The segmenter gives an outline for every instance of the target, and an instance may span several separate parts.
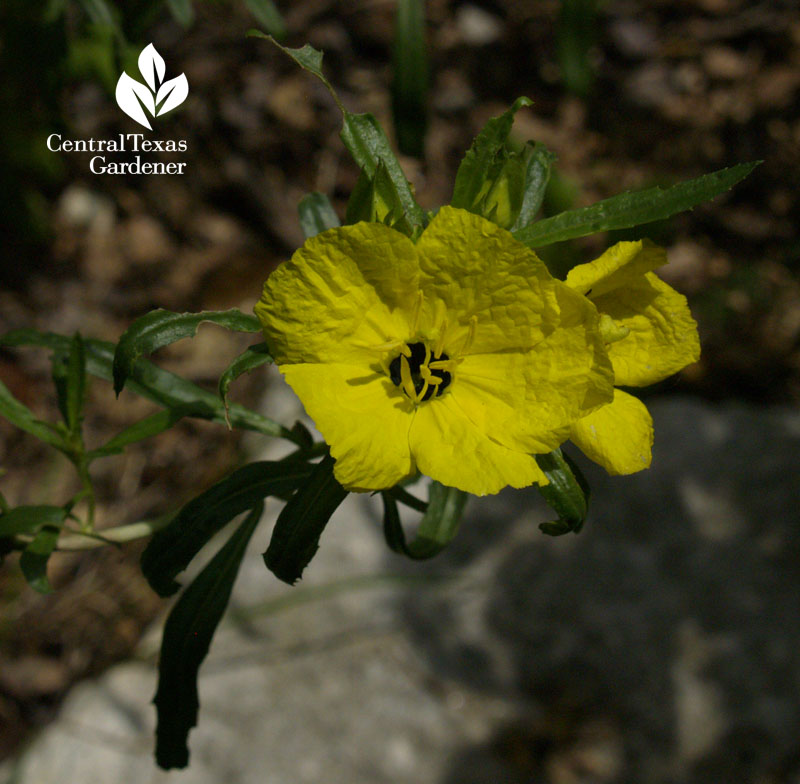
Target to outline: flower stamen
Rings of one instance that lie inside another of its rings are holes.
[[[407,345],[408,355],[402,351],[388,364],[388,373],[393,383],[416,405],[442,394],[452,381],[451,371],[457,365],[445,353],[439,356],[426,344],[421,341]]]

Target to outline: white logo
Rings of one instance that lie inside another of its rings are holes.
[[[116,88],[116,100],[120,108],[134,120],[149,130],[152,129],[144,108],[154,117],[165,114],[183,103],[188,95],[188,82],[184,73],[170,80],[163,81],[165,70],[165,62],[151,42],[140,54],[138,61],[139,70],[147,84],[142,84],[123,72],[118,81]]]

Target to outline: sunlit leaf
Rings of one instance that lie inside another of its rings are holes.
[[[534,248],[603,231],[629,228],[667,218],[680,212],[688,210],[723,193],[750,174],[761,161],[755,161],[720,170],[664,189],[658,187],[620,194],[587,207],[562,213],[529,225],[514,232],[514,236],[529,247]]]
[[[235,309],[224,311],[210,311],[195,313],[180,313],[159,309],[150,312],[134,321],[122,335],[116,349],[113,368],[115,393],[119,395],[137,360],[144,354],[149,354],[160,348],[185,338],[194,336],[200,324],[204,322],[210,322],[233,330],[247,332],[257,332],[261,329],[258,321],[254,316],[246,315]]]

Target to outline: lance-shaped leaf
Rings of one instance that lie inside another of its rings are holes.
[[[307,44],[298,49],[283,47],[271,37],[256,30],[250,30],[248,35],[264,38],[276,45],[302,67],[320,79],[336,102],[343,116],[343,125],[340,137],[356,163],[370,178],[374,177],[379,163],[383,164],[397,191],[400,202],[409,225],[417,232],[426,225],[427,219],[426,213],[416,202],[410,184],[406,178],[383,130],[374,116],[370,114],[354,114],[347,111],[333,88],[322,72],[322,53]]]
[[[394,551],[415,559],[428,559],[439,553],[450,543],[457,533],[467,498],[467,494],[455,488],[451,488],[434,481],[430,484],[428,505],[419,526],[414,540],[408,543],[402,526],[396,501],[391,491],[384,491],[382,495],[384,506],[384,533],[388,546]]]
[[[178,410],[182,416],[193,416],[273,436],[288,438],[301,445],[305,444],[304,440],[282,425],[238,404],[229,404],[227,411],[218,395],[174,374],[160,368],[148,361],[139,359],[135,364],[126,383],[128,389],[166,408]],[[15,346],[39,346],[62,352],[68,350],[70,338],[52,333],[44,333],[28,329],[19,329],[0,337],[0,345]],[[85,340],[87,369],[88,373],[111,382],[115,345],[105,341]]]
[[[523,107],[532,105],[532,101],[524,96],[517,99],[511,107],[500,116],[490,119],[476,137],[459,166],[456,176],[453,195],[451,202],[452,206],[476,212],[481,199],[502,167],[506,147],[516,112]]]
[[[211,322],[237,331],[250,332],[260,332],[259,322],[254,316],[246,315],[235,309],[194,313],[180,313],[159,309],[150,312],[134,321],[120,338],[114,357],[114,388],[117,395],[120,393],[138,358],[181,339],[194,336],[199,325],[204,322]]]
[[[63,507],[48,505],[29,505],[16,507],[0,515],[0,538],[6,538],[23,534],[34,534],[45,526],[60,528],[65,520],[67,512]]]
[[[328,198],[323,193],[313,192],[304,196],[297,205],[301,228],[306,240],[326,230],[340,226],[340,221]]]
[[[50,557],[56,547],[60,531],[58,527],[46,525],[41,528],[30,543],[26,547],[20,557],[20,568],[28,584],[35,590],[41,593],[51,593],[53,589],[47,577],[47,565]]]
[[[69,447],[64,436],[56,426],[38,419],[25,405],[15,398],[4,384],[0,380],[0,415],[17,427],[34,436],[40,440],[63,451]]]
[[[257,21],[261,25],[273,36],[278,40],[282,40],[287,35],[286,25],[282,16],[272,0],[245,0],[245,4]]]
[[[264,461],[249,464],[237,470],[186,504],[172,521],[153,536],[141,558],[142,571],[154,590],[162,596],[172,595],[180,586],[174,579],[184,569],[207,542],[236,516],[260,503],[269,495],[286,496],[310,478],[315,466],[298,460],[272,462]]]
[[[348,494],[335,478],[333,474],[334,459],[328,454],[315,468],[308,480],[291,498],[279,515],[267,550],[264,554],[265,565],[280,579],[292,586],[302,575],[303,571],[317,551],[321,535],[331,516]]]
[[[156,93],[158,85],[162,82],[166,71],[165,61],[157,51],[151,42],[141,52],[138,59],[138,66],[140,72],[149,86],[152,93]]]
[[[157,116],[167,113],[184,102],[188,95],[189,88],[187,79],[184,73],[163,83],[158,90],[155,102],[156,106],[160,106],[157,112]]]
[[[425,0],[399,0],[397,4],[393,49],[392,105],[395,130],[399,148],[402,153],[420,158],[424,158],[424,143],[427,126],[428,65],[425,41]]]
[[[58,405],[70,433],[75,434],[79,432],[82,419],[82,414],[86,391],[86,361],[84,345],[81,336],[77,332],[71,341],[68,356],[56,351],[53,356],[53,379],[57,392]]]
[[[537,463],[549,480],[550,484],[537,486],[539,491],[547,503],[559,516],[557,520],[541,523],[538,527],[546,534],[556,536],[570,532],[579,533],[586,519],[590,495],[590,489],[582,473],[575,463],[558,448],[547,455],[536,455]]]
[[[751,173],[761,161],[755,161],[720,170],[664,189],[657,187],[639,191],[623,193],[584,208],[563,212],[515,231],[514,235],[519,241],[532,248],[538,247],[599,232],[629,228],[664,219],[680,212],[688,210],[728,190]]]
[[[541,207],[550,177],[551,167],[557,157],[542,144],[527,142],[523,154],[523,163],[525,171],[524,180],[524,190],[519,210],[510,230],[515,231],[531,223]]]
[[[194,21],[195,15],[192,0],[167,0],[167,5],[173,17],[184,27],[190,27]]]
[[[125,447],[154,436],[170,428],[186,414],[181,408],[173,408],[160,411],[135,423],[122,431],[112,438],[102,446],[90,451],[87,456],[90,461],[97,458],[122,453]],[[192,411],[188,408],[187,413]]]
[[[374,175],[370,177],[363,169],[349,200],[346,213],[346,223],[350,224],[362,221],[383,223],[414,238],[415,234],[414,227],[409,224],[397,190],[382,161],[378,165]]]
[[[131,78],[124,70],[117,83],[115,93],[116,100],[120,108],[134,120],[148,129],[152,130],[149,120],[142,107],[147,108],[151,115],[155,116],[155,106],[153,93],[146,86]]]
[[[208,652],[214,634],[227,606],[238,571],[248,543],[261,517],[263,507],[258,503],[227,542],[187,588],[171,611],[164,628],[159,665],[159,678],[157,691],[153,701],[157,709],[156,762],[163,769],[182,768],[188,764],[189,755],[187,741],[190,730],[196,725],[199,706],[197,679],[199,669]]]
[[[241,375],[265,364],[270,364],[274,361],[265,342],[261,342],[250,347],[232,361],[220,378],[218,386],[219,395],[223,402],[227,404],[227,395],[231,383]]]

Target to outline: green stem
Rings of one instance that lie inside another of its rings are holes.
[[[111,544],[119,544],[143,538],[151,535],[163,527],[172,519],[172,515],[166,515],[151,521],[142,521],[112,528],[105,529],[98,533],[89,531],[65,531],[59,538],[56,549],[60,551],[72,551],[93,549]],[[26,535],[20,535],[15,538],[19,543],[28,544],[34,537]]]

